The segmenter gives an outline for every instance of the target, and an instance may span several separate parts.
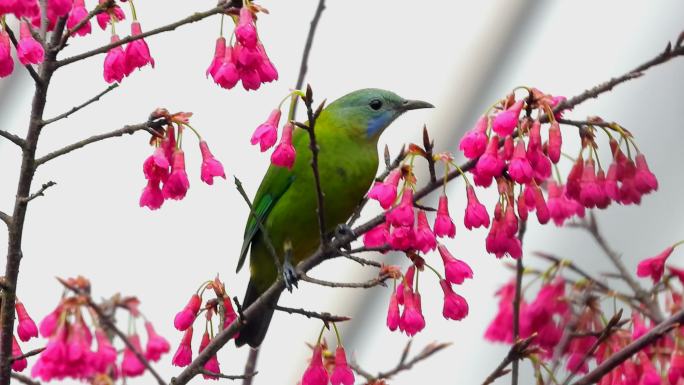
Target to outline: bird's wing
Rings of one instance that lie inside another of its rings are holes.
[[[263,179],[253,203],[253,209],[256,216],[250,215],[246,225],[243,242],[237,267],[236,272],[240,270],[244,264],[246,256],[252,242],[259,232],[259,222],[264,223],[269,213],[284,193],[288,190],[295,178],[294,173],[286,168],[271,165]]]

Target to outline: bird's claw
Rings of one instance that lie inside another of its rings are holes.
[[[283,278],[286,288],[290,292],[292,292],[294,286],[298,288],[298,279],[297,274],[294,267],[292,263],[292,245],[288,242],[285,247],[284,260],[282,267]]]

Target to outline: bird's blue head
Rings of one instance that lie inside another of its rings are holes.
[[[327,112],[334,115],[334,119],[338,119],[346,124],[349,129],[356,130],[369,139],[377,139],[384,130],[398,117],[409,110],[435,107],[431,104],[423,101],[405,99],[390,91],[370,88],[352,92],[336,100],[326,108]]]

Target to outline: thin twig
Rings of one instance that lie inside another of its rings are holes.
[[[515,294],[513,302],[513,341],[517,341],[520,334],[520,314],[522,291],[522,279],[524,271],[524,267],[522,261],[522,255],[516,260],[516,277]],[[511,381],[512,385],[518,385],[519,365],[519,359],[515,357],[512,361],[512,373]],[[523,239],[526,231],[527,225],[526,220],[522,220],[519,225],[518,238],[522,244]]]
[[[15,144],[21,148],[25,147],[25,143],[24,139],[16,135],[6,131],[2,130],[0,130],[0,137],[3,137],[7,139]]]
[[[93,143],[95,143],[106,139],[123,136],[127,134],[131,135],[139,131],[146,131],[153,135],[159,134],[155,131],[160,128],[165,124],[165,120],[152,121],[138,124],[124,126],[123,128],[106,133],[92,136],[86,139],[79,141],[43,156],[35,160],[35,166],[37,167],[60,156],[64,155]]]
[[[309,276],[305,274],[302,274],[299,279],[303,281],[322,286],[337,288],[361,288],[366,289],[371,288],[377,286],[386,286],[384,282],[391,277],[385,274],[382,274],[377,277],[372,279],[365,282],[354,283],[342,282],[334,282],[317,279]]]
[[[325,8],[325,0],[319,0],[313,19],[311,21],[301,60],[298,76],[295,89],[301,89],[304,83],[305,76],[308,70],[308,62],[316,30],[322,14]],[[294,118],[296,111],[297,103],[293,103],[292,109],[290,116]]]
[[[378,380],[385,379],[389,379],[401,372],[409,370],[416,364],[427,359],[436,353],[451,345],[451,343],[432,343],[428,345],[418,354],[411,359],[407,361],[407,357],[411,342],[409,341],[403,351],[398,364],[393,369],[373,375],[369,372],[363,369],[357,364],[354,361],[349,363],[350,368],[366,379],[368,383],[372,383]]]
[[[219,5],[205,12],[198,12],[190,16],[164,26],[144,32],[138,35],[128,36],[120,40],[80,54],[57,61],[55,64],[57,68],[100,54],[105,53],[114,48],[128,43],[133,41],[142,39],[147,37],[174,30],[181,26],[199,21],[214,15],[226,12],[233,5],[233,1],[222,1]]]
[[[512,345],[509,351],[502,361],[488,377],[484,381],[482,385],[487,385],[493,383],[497,379],[506,375],[511,371],[508,367],[512,362],[516,362],[522,358],[526,357],[528,353],[527,349],[531,343],[536,338],[536,334],[518,341]]]
[[[215,377],[223,379],[234,380],[244,379],[254,377],[259,372],[253,372],[249,374],[233,375],[226,375],[221,373],[217,373],[204,369],[200,369],[199,372],[200,373],[207,376]]]
[[[251,385],[253,381],[253,377],[257,372],[256,370],[259,353],[259,348],[251,348],[248,355],[248,358],[245,365],[244,374],[246,376],[243,380],[242,385]]]
[[[2,211],[0,211],[0,220],[4,222],[8,227],[11,226],[12,218],[11,216],[6,213]]]
[[[262,233],[262,237],[265,241],[267,248],[273,259],[279,276],[283,274],[283,268],[277,252],[272,242],[268,232],[261,219],[254,210],[253,204],[247,195],[245,191],[241,181],[234,175],[234,180],[236,188],[247,204],[250,210],[250,214],[255,220],[259,229]]]
[[[118,87],[119,85],[118,83],[114,83],[101,92],[96,95],[85,102],[81,104],[70,109],[70,110],[63,113],[50,119],[48,119],[43,122],[43,126],[48,125],[57,121],[68,117],[78,111],[82,109],[95,102],[99,101],[101,97]]]
[[[47,348],[44,347],[35,349],[32,350],[24,353],[18,356],[14,356],[10,358],[10,362],[14,362],[20,360],[37,355],[43,352],[43,351]]]
[[[309,133],[309,146],[311,153],[311,168],[313,173],[317,198],[317,214],[319,227],[320,243],[322,248],[326,249],[329,243],[326,234],[325,206],[324,199],[324,193],[321,184],[318,159],[320,150],[316,139],[315,130],[316,121],[323,107],[322,103],[315,112],[313,109],[313,93],[310,85],[307,87],[306,94],[304,101],[307,111],[308,121],[306,125],[298,125],[303,128]]]
[[[15,372],[11,372],[11,375],[10,373],[11,378],[17,380],[17,381],[26,385],[41,385],[41,383],[37,381],[33,380],[29,377]]]
[[[589,385],[597,382],[606,374],[625,361],[630,358],[639,351],[652,344],[671,330],[684,322],[684,310],[680,310],[672,316],[660,323],[645,334],[622,349],[616,352],[611,355],[599,365],[587,374],[574,383],[573,385]]]
[[[379,262],[374,261],[356,256],[353,255],[342,250],[338,250],[340,254],[346,258],[354,261],[364,266],[373,266],[378,268],[382,268],[382,264]]]
[[[430,176],[430,182],[436,182],[435,160],[433,152],[434,146],[434,141],[430,140],[429,134],[426,126],[424,124],[423,131],[423,144],[425,152],[425,157],[428,163],[428,167]]]
[[[30,75],[33,79],[36,84],[43,84],[43,80],[31,64],[28,64],[24,66],[27,70]],[[18,47],[18,41],[12,30],[9,28],[4,28],[7,33],[11,41],[15,48]]]
[[[278,311],[285,312],[289,314],[299,314],[304,316],[308,318],[312,318],[319,319],[323,321],[327,324],[329,322],[342,322],[346,321],[351,320],[351,317],[343,316],[333,315],[327,312],[319,312],[309,311],[302,308],[294,308],[284,307],[276,304],[273,308]]]
[[[622,309],[620,309],[609,321],[605,327],[599,334],[597,338],[592,345],[583,355],[579,363],[575,366],[578,368],[582,367],[587,360],[594,354],[601,344],[602,344],[617,330],[618,330],[622,315]],[[563,383],[563,385],[568,385],[575,375],[576,371],[570,371],[567,377]]]
[[[49,181],[45,183],[44,183],[38,191],[34,193],[27,197],[24,197],[20,198],[22,201],[27,203],[38,197],[42,197],[47,189],[57,184],[53,181]]]

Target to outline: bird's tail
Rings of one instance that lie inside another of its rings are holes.
[[[235,344],[239,347],[247,344],[254,348],[258,347],[263,342],[272,318],[274,312],[273,308],[268,307],[258,319],[249,320],[240,331],[238,336],[235,341]],[[245,309],[257,300],[261,294],[252,280],[248,284],[245,296],[242,303],[242,307]],[[277,298],[273,303],[277,303]]]

